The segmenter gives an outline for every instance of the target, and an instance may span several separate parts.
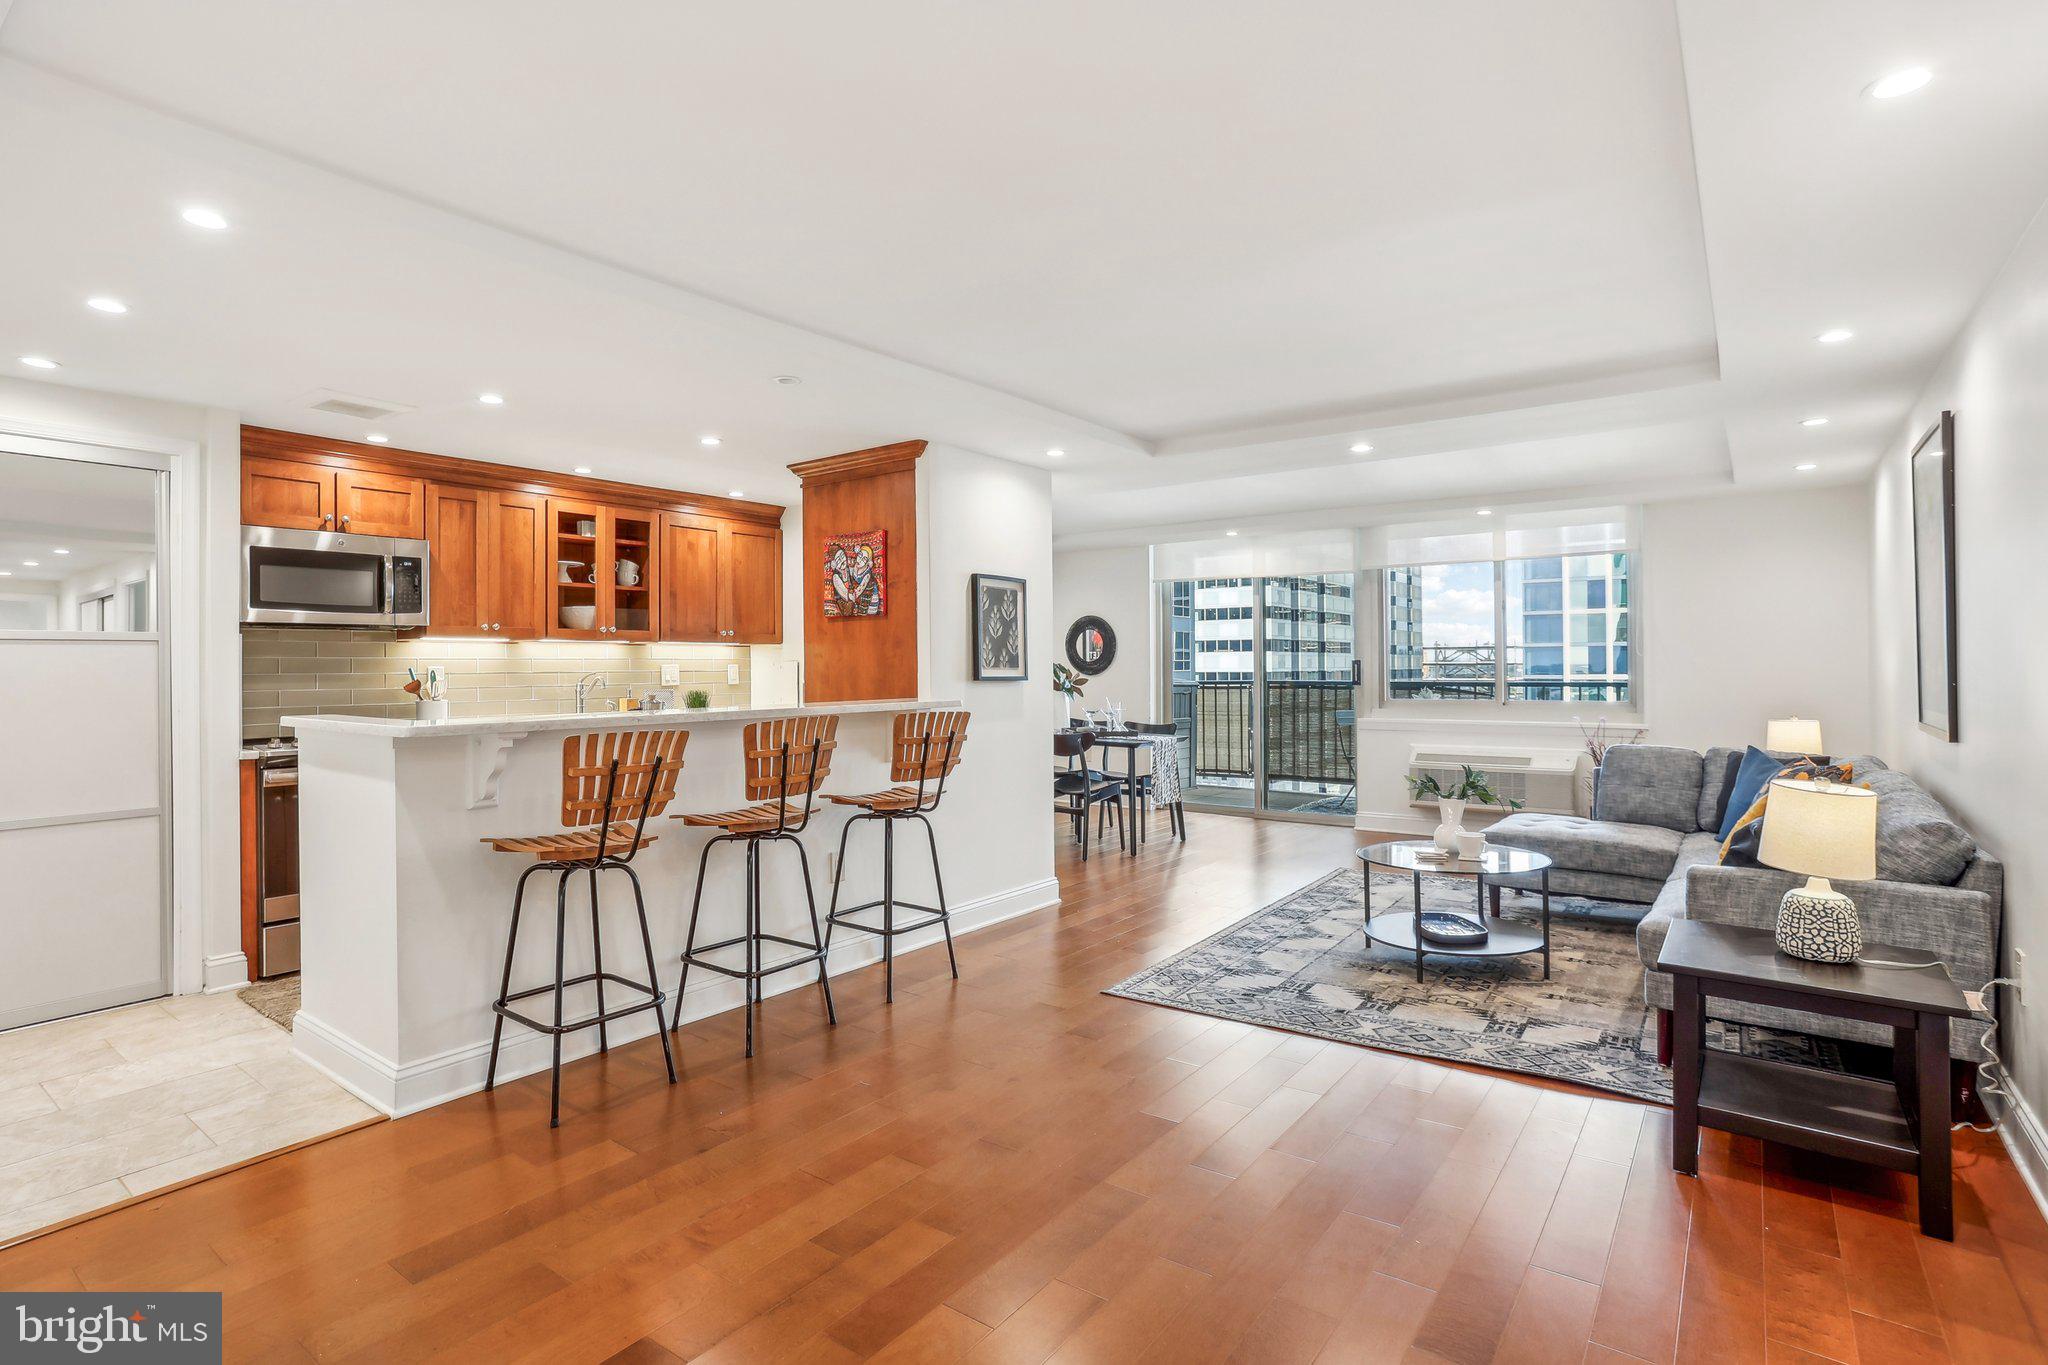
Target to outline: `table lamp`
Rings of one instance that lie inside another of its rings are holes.
[[[1767,866],[1808,875],[1808,882],[1785,893],[1776,926],[1776,945],[1788,955],[1816,962],[1843,963],[1853,961],[1862,951],[1860,924],[1852,899],[1832,887],[1829,879],[1868,880],[1875,878],[1877,795],[1867,788],[1823,781],[1782,778],[1771,781],[1757,858]]]
[[[1794,753],[1806,756],[1815,756],[1824,753],[1820,726],[1817,721],[1792,717],[1784,719],[1767,721],[1765,749],[1774,753]]]

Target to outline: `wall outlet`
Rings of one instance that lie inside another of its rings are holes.
[[[2023,1008],[2027,1007],[2027,991],[2028,979],[2025,949],[2013,948],[2013,975],[2019,984],[2014,988]]]
[[[839,871],[839,853],[828,851],[826,855],[826,882],[836,884]]]
[[[727,664],[727,678],[728,684],[737,684],[740,680],[740,672],[739,665],[735,663]]]
[[[660,675],[662,686],[675,686],[680,684],[680,666],[676,664],[663,664]]]

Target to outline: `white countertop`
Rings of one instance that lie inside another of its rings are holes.
[[[756,708],[717,708],[650,711],[608,711],[460,717],[439,721],[375,718],[336,715],[283,717],[279,725],[297,734],[316,733],[341,734],[396,740],[617,729],[682,728],[709,723],[762,721],[825,714],[861,714],[909,710],[958,708],[960,702],[893,699]]]

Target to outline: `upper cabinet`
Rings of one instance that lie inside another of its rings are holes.
[[[669,513],[663,519],[664,576],[662,580],[660,636],[661,640],[737,644],[779,643],[781,639],[781,541],[779,527],[710,516]]]
[[[243,459],[243,519],[245,524],[416,539],[424,536],[426,484],[421,479],[286,460],[252,457]]]
[[[245,524],[428,540],[430,549],[429,632],[437,636],[758,644],[780,642],[782,581],[780,507],[464,460],[251,427],[243,429],[242,497]]]

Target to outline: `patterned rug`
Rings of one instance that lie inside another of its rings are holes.
[[[1552,978],[1542,980],[1540,954],[1496,960],[1428,956],[1423,982],[1415,981],[1413,953],[1374,943],[1362,933],[1362,880],[1356,870],[1335,871],[1186,950],[1108,989],[1109,994],[1213,1016],[1397,1052],[1564,1080],[1640,1099],[1670,1102],[1669,1073],[1656,1064],[1654,1013],[1645,1005],[1634,928],[1644,908],[1562,895],[1552,896]],[[1709,1045],[1839,1070],[1839,1051],[1826,1039],[1709,1022]],[[1470,913],[1475,905],[1471,879],[1436,875],[1424,877],[1424,905]],[[1374,911],[1406,910],[1413,889],[1407,875],[1379,873],[1374,880]],[[1540,922],[1539,898],[1508,892],[1502,901],[1505,919],[1526,923]]]
[[[256,982],[239,990],[237,994],[241,1001],[273,1023],[289,1032],[301,1001],[300,978],[296,973],[289,976]]]

